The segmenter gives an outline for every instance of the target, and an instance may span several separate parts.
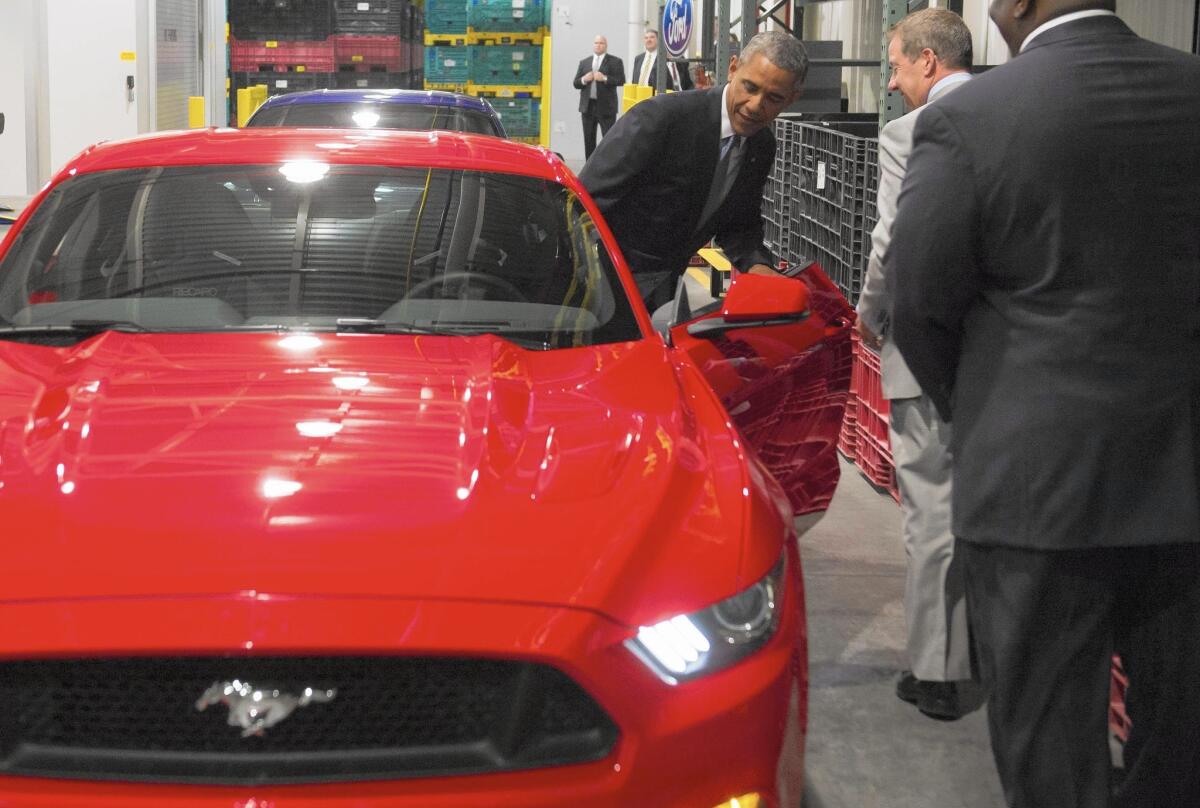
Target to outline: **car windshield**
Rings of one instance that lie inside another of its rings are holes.
[[[492,117],[481,111],[450,106],[398,103],[319,102],[283,104],[264,107],[250,119],[249,127],[315,127],[396,129],[409,130],[445,130],[488,135],[502,135]]]
[[[0,339],[52,330],[93,330],[102,323],[134,331],[215,331],[295,328],[409,333],[498,334],[525,347],[543,350],[640,339],[631,305],[593,221],[576,195],[556,182],[516,175],[447,169],[350,166],[300,161],[279,165],[162,167],[83,174],[61,183],[43,201],[0,265]]]

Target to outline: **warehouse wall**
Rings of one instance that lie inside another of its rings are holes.
[[[1118,15],[1139,35],[1152,40],[1191,53],[1193,43],[1195,23],[1195,0],[1160,0],[1152,3],[1145,0],[1117,0],[1116,7]]]
[[[30,132],[35,118],[35,54],[31,44],[36,43],[33,4],[36,0],[3,0],[3,22],[0,26],[0,52],[3,56],[3,79],[0,83],[0,110],[6,117],[5,131],[0,136],[0,196],[20,196],[33,193],[37,185],[36,166],[30,171],[28,152],[35,133]]]
[[[562,154],[572,167],[579,169],[584,159],[584,150],[581,117],[578,110],[579,92],[572,84],[579,61],[592,53],[592,42],[597,33],[607,36],[609,53],[622,59],[627,74],[632,68],[632,60],[628,48],[628,4],[624,2],[597,3],[592,0],[554,0],[551,26],[552,44],[551,131],[550,148]]]
[[[883,0],[835,0],[805,7],[804,38],[810,40],[839,40],[843,42],[843,59],[880,59],[882,55]],[[843,68],[843,97],[849,98],[849,111],[854,112],[870,112],[878,109],[882,81],[879,67]]]

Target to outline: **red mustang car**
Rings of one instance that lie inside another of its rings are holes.
[[[802,783],[807,681],[804,603],[792,512],[823,509],[838,478],[834,447],[849,375],[848,310],[814,266],[795,277],[738,276],[722,298],[692,314],[681,300],[663,334],[654,330],[614,241],[579,182],[546,150],[461,134],[263,129],[166,134],[94,147],[77,156],[33,203],[0,246],[0,781],[2,807],[334,808],[338,806],[647,806],[699,808],[798,805]]]

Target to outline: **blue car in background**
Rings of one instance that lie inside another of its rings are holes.
[[[247,124],[251,127],[317,127],[422,130],[445,130],[505,137],[506,132],[497,113],[485,99],[444,91],[388,89],[357,89],[329,90],[324,89],[298,92],[271,97],[252,115]]]

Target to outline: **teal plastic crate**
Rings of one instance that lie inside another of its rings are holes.
[[[471,79],[475,84],[491,86],[527,86],[540,84],[542,65],[542,47],[534,45],[478,45],[472,47]]]
[[[470,0],[469,13],[469,24],[474,31],[489,32],[534,32],[547,25],[546,4],[541,0]]]
[[[467,46],[434,46],[425,48],[425,81],[436,83],[466,84],[470,80],[472,72],[472,49]]]
[[[463,34],[467,33],[469,16],[467,0],[427,0],[425,10],[425,22],[426,30],[433,34]]]
[[[501,120],[509,137],[538,137],[540,133],[540,115],[541,103],[538,99],[528,98],[487,98]]]

